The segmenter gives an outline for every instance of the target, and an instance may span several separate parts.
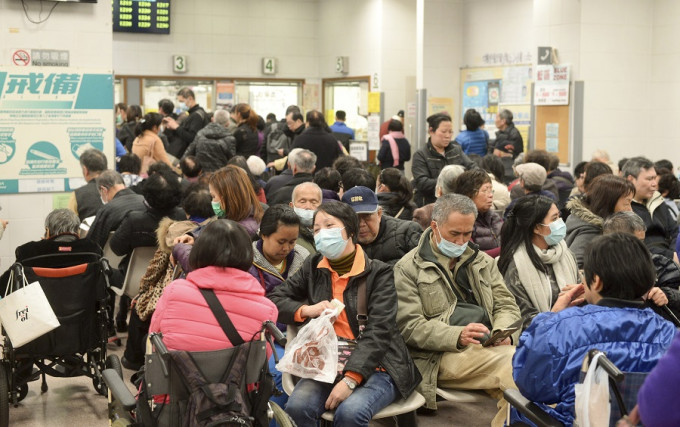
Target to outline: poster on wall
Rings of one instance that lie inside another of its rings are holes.
[[[569,105],[569,99],[570,65],[537,65],[536,81],[534,92],[534,102],[536,106],[557,105]]]
[[[492,80],[490,81],[477,81],[464,83],[461,116],[461,124],[465,113],[469,109],[474,109],[478,111],[484,120],[488,123],[493,123],[496,114],[498,110],[498,105],[500,97],[500,80]]]
[[[218,82],[216,85],[216,90],[217,100],[216,104],[218,109],[230,109],[234,104],[234,95],[235,87],[234,83],[230,82]]]
[[[110,163],[114,155],[113,79],[111,71],[86,71],[75,69],[40,67],[19,70],[0,67],[0,194],[70,191],[84,184],[80,163],[80,155],[88,149],[95,148],[106,153]]]

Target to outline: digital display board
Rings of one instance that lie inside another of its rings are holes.
[[[113,31],[118,32],[150,33],[157,34],[170,34],[170,0],[158,1],[122,0],[113,0]]]

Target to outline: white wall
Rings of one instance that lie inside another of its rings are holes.
[[[70,63],[72,67],[94,70],[112,70],[111,6],[110,2],[102,1],[96,4],[58,4],[52,15],[44,24],[31,24],[25,16],[20,2],[15,0],[0,0],[0,53],[0,66],[10,66],[11,51],[18,48],[29,49],[64,49],[70,51]],[[28,241],[39,239],[43,234],[44,217],[53,209],[53,194],[39,194],[0,195],[0,218],[8,219],[10,223],[0,243],[0,270],[6,269],[14,260],[14,248]],[[30,16],[37,21],[38,3],[27,1]],[[45,3],[46,10],[52,4]],[[47,15],[44,11],[43,18]]]

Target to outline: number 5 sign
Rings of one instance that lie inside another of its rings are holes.
[[[186,73],[187,71],[187,59],[185,55],[174,55],[173,58],[173,71],[177,73]]]

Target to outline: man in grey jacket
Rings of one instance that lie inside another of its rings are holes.
[[[229,113],[225,110],[217,110],[213,117],[212,122],[198,132],[195,138],[185,152],[183,158],[190,156],[196,156],[203,172],[212,172],[226,165],[229,160],[235,155],[236,140],[228,130],[229,120]]]
[[[426,408],[436,409],[436,387],[486,391],[499,401],[499,411],[491,425],[503,425],[508,403],[502,398],[502,390],[514,387],[511,363],[519,333],[497,341],[486,343],[492,332],[503,330],[518,322],[521,314],[513,296],[507,288],[493,259],[469,243],[478,211],[473,201],[459,194],[447,194],[437,200],[434,207],[431,225],[422,235],[418,247],[409,252],[395,267],[395,284],[398,296],[397,324],[416,364],[423,377],[419,390],[426,400]]]

